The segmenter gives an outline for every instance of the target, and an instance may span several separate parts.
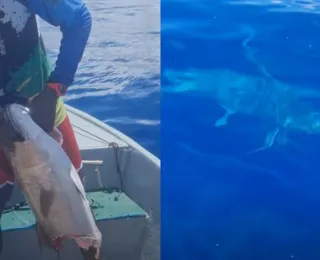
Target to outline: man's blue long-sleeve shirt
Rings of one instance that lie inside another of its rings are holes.
[[[82,0],[25,0],[30,10],[53,26],[59,26],[62,33],[62,37],[59,54],[56,62],[56,66],[50,77],[52,81],[63,83],[68,86],[72,84],[79,63],[82,57],[91,29],[91,16],[88,9]]]

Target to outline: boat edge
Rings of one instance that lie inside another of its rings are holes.
[[[105,123],[85,112],[66,104],[67,111],[72,113],[89,122],[90,122],[98,127],[102,128],[104,130],[113,135],[128,145],[128,146],[133,148],[142,154],[143,154],[158,167],[160,168],[160,159],[144,148],[136,142],[131,138],[119,131]]]

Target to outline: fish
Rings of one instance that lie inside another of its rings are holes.
[[[163,93],[172,93],[177,94],[188,93],[194,96],[210,98],[225,110],[224,114],[214,121],[214,127],[219,128],[230,125],[230,118],[235,115],[240,115],[253,117],[261,119],[266,122],[272,122],[276,126],[271,131],[267,133],[264,142],[261,147],[247,153],[250,154],[271,148],[276,143],[283,145],[290,143],[289,132],[299,132],[311,134],[320,134],[320,113],[319,108],[313,106],[311,100],[320,100],[320,91],[310,88],[292,85],[278,80],[269,75],[260,76],[258,75],[250,75],[227,69],[216,69],[200,70],[192,68],[184,71],[170,70],[171,69],[164,70],[163,75],[171,84],[162,88]]]
[[[62,249],[62,240],[67,239],[73,239],[80,248],[86,250],[96,249],[95,257],[99,259],[100,251],[102,240],[102,235],[97,226],[88,200],[87,200],[84,187],[78,174],[71,162],[59,143],[52,137],[42,130],[32,119],[29,109],[25,106],[18,104],[8,104],[2,108],[1,112],[7,120],[1,123],[7,125],[7,129],[11,127],[15,131],[24,137],[22,140],[13,142],[12,144],[4,147],[5,152],[12,166],[15,178],[24,194],[26,199],[36,218],[40,239],[42,239],[44,245],[50,245],[56,250]]]
[[[200,96],[212,97],[226,112],[214,122],[216,128],[227,126],[230,118],[234,115],[238,114],[256,117],[268,121],[274,122],[276,127],[267,134],[262,146],[247,153],[248,155],[271,148],[276,143],[283,145],[289,144],[290,140],[288,137],[288,131],[297,131],[312,134],[320,134],[320,112],[316,110],[308,101],[315,100],[319,103],[320,97],[320,91],[311,88],[300,86],[295,86],[277,80],[256,57],[256,50],[249,45],[255,39],[256,33],[255,29],[251,26],[246,24],[240,24],[238,30],[234,33],[225,34],[223,38],[220,34],[219,38],[224,39],[244,37],[241,43],[243,50],[243,55],[246,60],[255,66],[257,73],[249,75],[240,72],[227,69],[210,69],[202,70],[191,68],[181,71],[166,69],[162,72],[164,79],[171,83],[168,87],[163,87],[162,92],[177,93],[175,94],[187,93]]]

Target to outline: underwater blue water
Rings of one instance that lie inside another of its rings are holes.
[[[320,124],[320,77],[319,72],[320,50],[320,2],[310,1],[265,0],[261,1],[205,1],[163,0],[161,8],[161,73],[162,87],[161,113],[162,203],[162,259],[219,260],[283,260],[287,259],[320,260],[320,173],[319,168]],[[249,153],[269,143],[269,148]],[[225,120],[226,109],[234,113]]]

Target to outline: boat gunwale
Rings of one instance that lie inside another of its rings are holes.
[[[96,118],[78,109],[68,105],[66,105],[67,111],[92,124],[102,129],[108,133],[114,136],[118,139],[125,143],[130,147],[131,147],[139,152],[144,155],[151,161],[160,169],[160,159],[148,151],[132,139],[121,132],[112,127]],[[72,124],[72,119],[71,122]]]

